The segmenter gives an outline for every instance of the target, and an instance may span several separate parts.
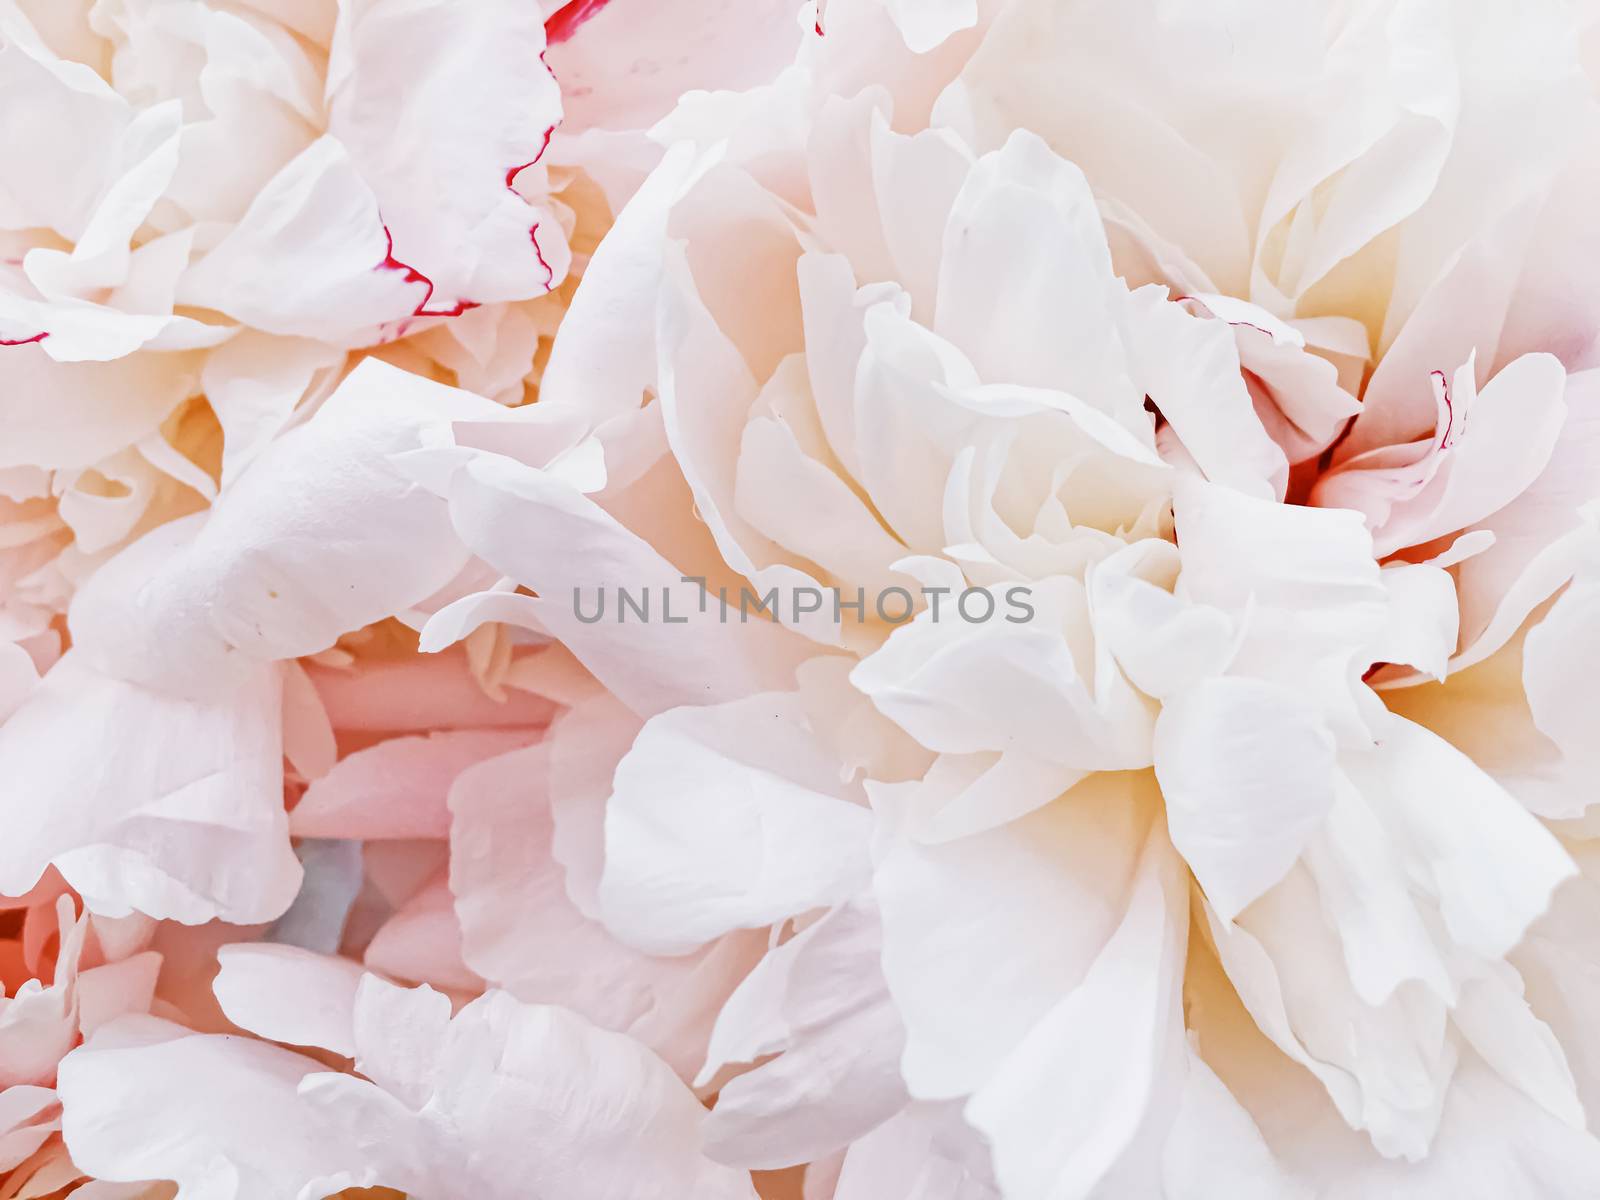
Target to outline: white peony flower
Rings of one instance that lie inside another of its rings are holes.
[[[722,1012],[707,1074],[747,1061],[713,1115],[713,1146],[741,1165],[768,1168],[856,1153],[885,1118],[941,1103],[1002,1196],[1448,1193],[1483,1170],[1469,1130],[1498,1105],[1562,1167],[1496,1163],[1494,1178],[1577,1196],[1597,1176],[1575,1067],[1515,964],[1518,945],[1577,867],[1513,775],[1407,700],[1495,651],[1573,572],[1579,516],[1559,453],[1587,390],[1588,295],[1549,325],[1538,317],[1564,279],[1556,253],[1588,194],[1594,106],[1575,64],[1550,76],[1543,50],[1573,37],[1554,9],[1507,47],[1496,12],[1262,16],[1240,64],[1215,17],[1170,26],[1139,10],[1010,3],[920,60],[884,42],[895,12],[836,2],[792,70],[744,96],[690,97],[656,135],[674,146],[596,254],[553,352],[544,403],[589,417],[614,473],[587,500],[526,455],[477,454],[436,484],[473,552],[539,596],[537,618],[647,723],[618,764],[604,817],[598,912],[615,934],[646,950],[679,953],[742,928],[776,926],[780,942]],[[584,622],[568,599],[605,587],[672,586],[672,573],[756,592],[927,590],[911,623],[782,612],[775,630],[696,611],[685,626]],[[974,622],[934,610],[933,590],[1000,592],[1027,587],[1033,620]],[[843,967],[805,969],[800,946],[849,914],[877,928]],[[1498,270],[1495,325],[1449,327],[1470,262]],[[1525,141],[1479,98],[1479,85],[1560,117],[1560,133]],[[860,1065],[824,1048],[865,1011],[883,1011],[893,1033]],[[1391,89],[1354,118],[1331,102],[1363,70]],[[875,998],[827,1012],[825,983],[843,976]],[[1132,82],[1158,62],[1174,79],[1153,109]],[[1515,164],[1481,187],[1472,170],[1487,144]],[[1288,97],[1259,134],[1240,119],[1277,88]],[[1152,187],[1169,148],[1194,187]],[[767,682],[810,641],[812,657],[793,683]],[[1532,215],[1536,233],[1508,248],[1505,223]],[[1521,548],[1478,573],[1502,531]],[[1518,514],[1518,498],[1546,490],[1561,500]],[[1372,46],[1406,45],[1410,57],[1363,58]]]
[[[1581,6],[1427,0],[1182,9],[1141,0],[828,0],[826,4],[395,0],[0,0],[0,278],[0,610],[0,897],[0,1084],[0,1195],[318,1200],[333,1193],[617,1200],[1142,1200],[1589,1197],[1600,1191],[1594,824],[1600,601],[1599,289],[1591,278],[1600,156],[1593,22]]]

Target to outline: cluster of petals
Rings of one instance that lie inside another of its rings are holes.
[[[1184,5],[1131,0],[0,0],[0,1200],[323,1200],[334,1195],[432,1200],[1585,1200],[1600,1193],[1600,858],[1592,817],[1600,763],[1600,15],[1565,0]]]

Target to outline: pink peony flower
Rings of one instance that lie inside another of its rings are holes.
[[[361,1073],[331,1072],[321,1060],[264,1041],[204,1034],[152,1018],[126,1018],[107,1027],[63,1063],[64,1135],[75,1159],[104,1180],[171,1178],[182,1194],[221,1190],[242,1200],[291,1196],[309,1200],[381,1180],[412,1195],[459,1194],[512,1197],[559,1189],[572,1196],[754,1197],[747,1175],[703,1158],[696,1143],[705,1112],[662,1062],[629,1038],[600,1031],[562,1007],[522,1005],[503,992],[489,992],[452,1015],[449,999],[428,988],[399,988],[344,961],[275,946],[225,948],[216,993],[230,1019],[270,1040],[318,1048]]]
[[[84,1174],[69,1158],[59,1138],[62,1107],[56,1088],[60,1060],[101,1026],[127,1014],[147,1012],[153,1002],[162,955],[148,948],[152,923],[141,919],[119,922],[75,913],[73,901],[55,877],[2,910],[21,936],[0,943],[6,960],[0,993],[0,1188],[7,1196],[44,1196],[80,1180]]]
[[[1593,20],[1568,4],[1173,5],[1023,0],[474,3],[0,0],[0,142],[20,169],[0,189],[0,420],[0,759],[0,1196],[223,1200],[481,1196],[549,1200],[992,1200],[1590,1196],[1600,1192],[1592,818],[1600,615],[1599,290],[1590,275],[1600,163]]]

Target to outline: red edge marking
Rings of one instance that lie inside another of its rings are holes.
[[[1439,437],[1439,450],[1450,448],[1450,439],[1454,424],[1454,409],[1449,380],[1442,370],[1432,370],[1429,375],[1437,382],[1441,399],[1446,409],[1446,425]]]
[[[1213,311],[1197,298],[1186,294],[1176,294],[1169,297],[1171,303],[1185,304],[1192,302],[1201,306],[1214,319],[1219,319]],[[1232,328],[1247,328],[1262,334],[1275,342],[1275,338],[1271,331],[1247,321],[1225,321]]]
[[[426,293],[411,315],[415,317],[454,317],[480,306],[477,302],[465,300],[458,301],[451,309],[431,310],[426,308],[434,293],[435,285],[429,277],[395,256],[392,233],[385,223],[383,229],[386,241],[386,256],[376,269],[402,272],[406,283],[421,283],[427,287]]]
[[[11,340],[5,339],[0,339],[0,347],[17,347],[40,343],[51,335],[46,331],[24,339]]]
[[[514,192],[514,180],[521,171],[537,164],[548,150],[556,126],[552,124],[546,128],[540,147],[533,159],[526,163],[510,168],[506,176],[506,188]],[[554,275],[553,268],[544,257],[538,238],[539,222],[534,222],[530,229],[530,239],[540,266],[546,271],[545,292],[553,291]]]
[[[610,0],[574,0],[555,13],[545,22],[546,44],[558,44],[569,40],[581,26],[598,14]]]
[[[542,252],[537,236],[539,228],[539,223],[535,221],[530,230],[530,238],[540,265],[545,269],[547,276],[545,285],[547,293],[553,289],[554,273],[553,268],[546,260]]]
[[[435,292],[435,284],[427,275],[395,256],[392,232],[386,224],[382,226],[386,242],[386,255],[376,269],[401,272],[406,283],[421,283],[427,288],[426,293],[411,315],[415,317],[455,317],[480,306],[479,302],[460,300],[450,309],[431,310],[427,307]],[[521,171],[537,164],[548,150],[557,125],[551,124],[545,129],[539,149],[531,160],[508,168],[505,177],[505,187],[515,193],[514,181]],[[544,256],[537,237],[539,225],[536,221],[530,229],[530,238],[540,265],[546,272],[546,292],[553,290],[554,270]],[[29,341],[38,341],[49,334],[41,334]],[[25,344],[0,342],[0,345]]]
[[[514,182],[517,175],[522,171],[539,163],[549,148],[556,125],[551,123],[545,130],[539,150],[532,159],[527,162],[511,167],[507,172],[505,178],[505,184],[508,190],[514,190]]]

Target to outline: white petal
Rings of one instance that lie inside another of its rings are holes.
[[[673,710],[650,720],[618,767],[606,815],[606,866],[599,893],[605,923],[623,940],[656,953],[683,953],[733,929],[759,927],[849,898],[866,881],[870,816],[852,800],[854,790],[841,782],[840,766],[804,727],[798,698],[782,694],[763,694],[721,705]]]
[[[859,900],[836,909],[767,955],[729,1000],[718,1022],[702,1081],[730,1057],[748,1061],[780,1051],[778,1057],[724,1084],[706,1127],[708,1154],[719,1160],[762,1170],[811,1161],[844,1147],[900,1110],[908,1099],[897,1067],[904,1036],[878,966],[881,937],[873,904]]]
[[[1056,155],[1035,135],[1019,131],[998,151],[978,160],[956,198],[946,227],[934,329],[964,350],[984,380],[1061,389],[1116,411],[1117,402],[1132,400],[1132,385],[1124,373],[1122,348],[1114,330],[1114,299],[1121,286],[1112,276],[1109,251],[1088,184],[1080,169]]]
[[[451,789],[451,887],[461,928],[463,958],[474,971],[526,1002],[560,1004],[602,1028],[633,1034],[683,1074],[693,1073],[702,1055],[715,1009],[739,974],[761,949],[759,937],[727,939],[689,957],[652,958],[621,943],[569,900],[567,874],[552,856],[554,817],[545,794],[549,746],[537,746],[493,758],[462,773]],[[599,799],[603,805],[610,780],[609,767]],[[549,770],[550,786],[559,777]]]
[[[0,730],[0,769],[12,789],[0,859],[0,893],[22,895],[52,862],[95,911],[118,916],[134,911],[195,924],[218,918],[244,924],[273,919],[289,905],[299,884],[301,870],[290,849],[282,799],[278,672],[264,666],[224,699],[181,699],[108,677],[91,668],[75,650],[57,663],[19,711]],[[109,734],[93,754],[85,754],[74,733],[86,723]]]
[[[885,978],[908,1031],[902,1071],[914,1097],[948,1099],[979,1088],[1043,1016],[1081,979],[1122,916],[1120,902],[1132,878],[1153,811],[1153,787],[1147,775],[1100,772],[1058,800],[1008,824],[965,838],[927,846],[897,831],[913,820],[922,798],[918,783],[873,788],[874,810],[887,823],[873,883],[883,917]],[[1042,913],[1056,913],[1060,919],[1042,924]]]
[[[415,1195],[471,1194],[489,1200],[519,1200],[546,1192],[580,1200],[754,1200],[749,1175],[710,1163],[699,1150],[704,1109],[661,1061],[626,1037],[596,1029],[563,1008],[522,1005],[503,992],[490,992],[450,1018],[448,1002],[423,990],[405,992],[368,976],[357,1002],[358,1065],[374,1084],[349,1076],[324,1075],[308,1082],[302,1094],[327,1130],[369,1150],[381,1181]]]
[[[1022,590],[1033,618],[1021,619],[1009,600],[1011,589],[995,587],[997,617],[981,623],[955,619],[948,610],[937,620],[931,606],[897,630],[852,672],[851,681],[882,712],[930,750],[951,754],[1017,749],[1038,760],[1080,770],[1131,770],[1148,765],[1151,713],[1109,662],[1105,673],[1094,673],[1076,654],[1088,623],[1084,589],[1072,579],[1052,579]]]
[[[1370,650],[1378,661],[1406,664],[1443,681],[1458,639],[1459,615],[1454,579],[1441,567],[1428,564],[1393,563],[1385,566],[1379,577],[1390,595],[1390,619],[1382,637]]]
[[[341,4],[328,69],[328,131],[342,142],[372,193],[392,242],[390,254],[430,280],[429,295],[419,298],[419,313],[455,312],[461,302],[487,303],[530,298],[548,291],[565,276],[569,254],[560,228],[549,210],[530,206],[512,186],[516,173],[539,160],[561,115],[559,88],[542,60],[544,30],[536,6],[512,0],[485,0],[463,10],[443,0],[408,3],[390,0]]]
[[[790,682],[801,644],[762,619],[745,624],[721,610],[696,584],[684,582],[681,571],[557,474],[528,467],[497,455],[482,455],[456,473],[450,483],[451,515],[461,539],[495,568],[540,594],[541,622],[623,701],[644,717],[683,704],[728,699]],[[652,605],[653,620],[622,619],[620,590]],[[593,615],[601,600],[607,605],[602,619]]]
[[[908,48],[918,53],[924,53],[938,46],[953,34],[976,24],[978,19],[978,0],[887,0],[885,5],[904,37]]]
[[[1370,741],[1366,722],[1378,709],[1359,679],[1375,659],[1372,651],[1385,629],[1390,602],[1363,521],[1352,511],[1277,504],[1180,474],[1174,490],[1174,518],[1183,564],[1176,594],[1188,600],[1219,609],[1237,622],[1243,635],[1229,670],[1275,682],[1312,702],[1339,736]]]
[[[1187,940],[1188,905],[1179,862],[1157,825],[1147,840],[1116,927],[1078,983],[1057,1002],[967,1103],[965,1115],[992,1145],[996,1176],[1006,1194],[1084,1200],[1109,1180],[1149,1170],[1149,1162],[1124,1163],[1151,1108],[1162,1101],[1166,1060],[1179,1033],[1181,967]]]
[[[1290,690],[1259,680],[1216,676],[1167,699],[1155,727],[1155,769],[1165,798],[1172,839],[1223,920],[1229,920],[1283,877],[1325,819],[1334,797],[1335,743],[1316,711]]]
[[[990,1168],[988,1149],[980,1136],[964,1122],[955,1104],[914,1104],[855,1143],[846,1155],[833,1200],[1002,1200]]]
[[[179,303],[216,310],[268,333],[318,339],[337,345],[358,346],[374,339],[379,326],[411,317],[427,305],[428,287],[403,266],[389,266],[391,257],[376,199],[339,140],[324,136],[295,157],[256,196],[240,222],[185,274],[178,293]]]
[[[1457,942],[1487,959],[1500,959],[1520,938],[1529,925],[1545,908],[1555,887],[1576,869],[1556,838],[1466,756],[1428,730],[1397,716],[1383,729],[1378,746],[1362,755],[1346,755],[1341,764],[1389,826],[1413,877],[1424,881],[1437,893],[1446,928]]]
[[[314,1181],[335,1189],[354,1181],[340,1171],[348,1151],[329,1127],[300,1102],[295,1089],[307,1075],[319,1070],[318,1062],[271,1045],[239,1037],[192,1034],[182,1027],[150,1018],[126,1018],[109,1026],[63,1061],[57,1086],[63,1105],[63,1133],[75,1163],[98,1179],[117,1181],[175,1179],[185,1200],[275,1200],[327,1193],[309,1188]]]
[[[1287,483],[1289,463],[1282,449],[1272,441],[1258,416],[1243,379],[1234,334],[1225,323],[1196,317],[1179,304],[1169,302],[1164,288],[1146,287],[1128,297],[1125,328],[1131,372],[1139,390],[1150,397],[1206,478],[1259,498],[1282,498]]]
[[[0,449],[0,467],[28,464],[49,467],[86,467],[158,429],[165,418],[187,397],[195,381],[197,365],[192,355],[148,353],[112,362],[56,363],[37,345],[0,347],[0,415],[9,433]]]
[[[217,955],[221,969],[212,987],[225,1015],[238,1026],[272,1041],[328,1049],[346,1057],[356,1053],[353,1025],[356,992],[364,972],[348,959],[313,953],[291,946],[243,943],[223,947]]]
[[[1529,630],[1524,644],[1523,682],[1534,725],[1575,762],[1590,762],[1594,753],[1592,721],[1585,719],[1595,711],[1595,688],[1600,685],[1600,587],[1589,575],[1574,580],[1541,620]]]
[[[216,584],[212,625],[235,646],[257,656],[283,658],[321,652],[343,634],[417,605],[451,580],[468,558],[452,533],[445,505],[420,489],[392,463],[392,457],[419,446],[431,428],[444,428],[451,420],[499,413],[491,402],[367,359],[351,374],[311,421],[277,438],[221,498],[193,551]]]
[[[224,486],[265,449],[270,440],[281,431],[318,372],[337,366],[342,356],[320,343],[308,340],[270,337],[252,331],[240,335],[207,356],[201,375],[201,386],[225,433],[221,480]]]

